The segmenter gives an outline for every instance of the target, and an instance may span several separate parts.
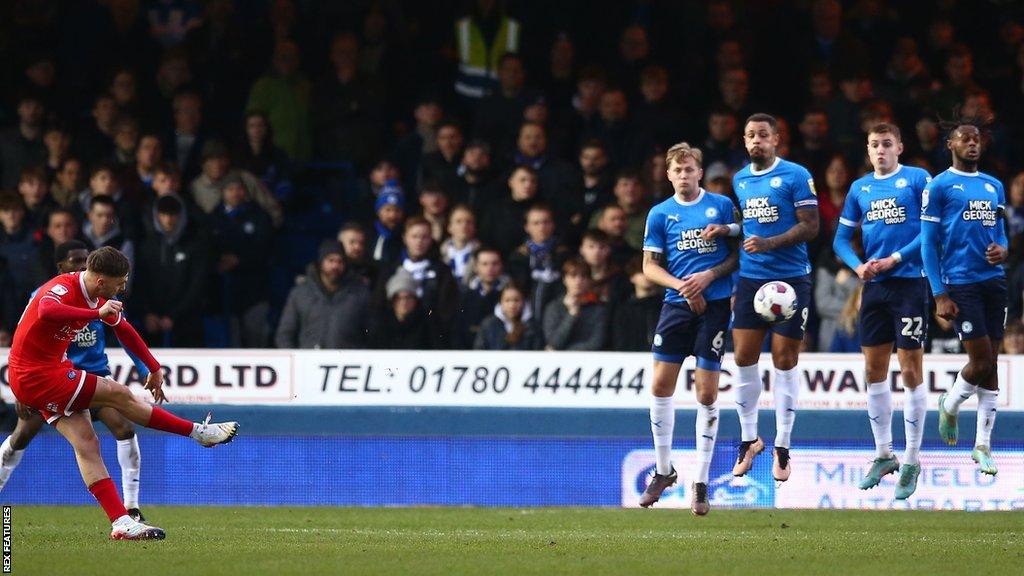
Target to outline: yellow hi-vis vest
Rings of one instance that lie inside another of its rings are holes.
[[[471,17],[467,16],[457,21],[456,26],[457,45],[459,54],[459,69],[454,88],[460,96],[476,99],[486,96],[497,85],[497,69],[499,60],[505,53],[518,53],[520,44],[520,25],[517,20],[503,16],[492,46],[487,46],[482,33]]]

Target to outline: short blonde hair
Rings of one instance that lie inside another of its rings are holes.
[[[672,146],[666,153],[666,166],[669,166],[673,160],[681,164],[687,158],[691,158],[696,162],[699,167],[703,168],[703,155],[701,150],[691,146],[686,142],[681,142]]]

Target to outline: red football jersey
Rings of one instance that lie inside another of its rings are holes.
[[[9,364],[19,369],[27,369],[40,366],[52,366],[61,362],[64,358],[68,347],[77,332],[86,326],[92,320],[60,321],[44,320],[39,317],[39,303],[45,299],[50,299],[58,303],[79,308],[97,310],[107,301],[102,298],[90,299],[86,290],[83,274],[79,271],[58,275],[40,287],[29,303],[17,325],[9,355]],[[120,312],[114,319],[102,319],[107,325],[116,326],[121,320]]]

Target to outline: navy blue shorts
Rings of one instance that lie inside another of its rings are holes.
[[[769,329],[776,334],[799,340],[803,339],[806,327],[811,299],[811,280],[809,275],[792,278],[768,279],[756,279],[740,277],[737,284],[735,295],[736,299],[733,314],[732,329]],[[777,324],[771,324],[764,320],[754,309],[753,302],[755,294],[762,285],[773,280],[785,282],[793,287],[797,296],[797,311],[791,319]]]
[[[1003,340],[1007,314],[1007,287],[1005,277],[997,277],[982,282],[958,285],[946,285],[947,293],[957,306],[959,312],[954,326],[960,340],[970,340],[987,336],[992,340]]]
[[[874,346],[896,342],[897,349],[914,350],[922,347],[924,338],[928,331],[928,323],[930,307],[930,295],[927,278],[891,278],[878,282],[868,282],[863,288],[859,318],[859,331],[862,346]]]
[[[655,333],[652,351],[656,360],[674,363],[682,363],[687,356],[694,355],[697,359],[697,367],[715,371],[720,369],[730,311],[730,299],[720,299],[707,302],[705,313],[698,316],[692,312],[687,303],[665,303],[662,308]]]

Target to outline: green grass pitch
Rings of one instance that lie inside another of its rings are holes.
[[[419,508],[273,508],[152,507],[144,509],[152,523],[166,529],[169,538],[160,542],[109,542],[109,528],[99,508],[15,506],[12,513],[13,574],[135,574],[141,576],[203,574],[283,575],[346,574],[515,574],[643,575],[666,574],[754,575],[769,574],[925,574],[937,576],[949,574],[1024,574],[1024,513],[733,510],[714,510],[706,518],[694,518],[686,510]]]

